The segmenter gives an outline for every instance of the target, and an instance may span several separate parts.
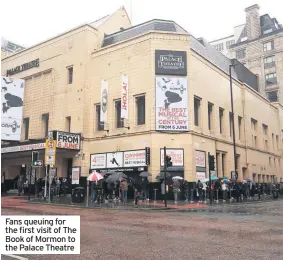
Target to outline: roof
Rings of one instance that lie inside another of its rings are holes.
[[[94,27],[98,27],[106,21],[110,16],[111,15],[107,15],[103,17],[88,24],[91,26]]]
[[[189,33],[173,21],[167,20],[161,20],[155,19],[129,28],[109,35],[105,35],[102,47],[104,47],[127,40],[132,38],[143,34],[150,31],[161,31],[170,32]]]
[[[203,38],[197,39],[190,35],[190,45],[191,49],[210,62],[229,75],[229,69],[230,65],[238,64],[232,68],[232,77],[240,81],[245,83],[258,92],[257,76],[247,69],[244,65],[240,63],[236,60],[231,60],[224,55],[220,52],[216,50],[213,46],[204,39]]]
[[[184,29],[173,21],[155,19],[129,28],[125,30],[114,33],[110,35],[105,35],[102,47],[106,47],[144,34],[151,31],[155,31],[176,32],[183,33],[187,34],[190,38],[190,48],[204,58],[209,61],[223,71],[228,74],[230,65],[234,64],[234,62],[238,63],[237,61],[233,61],[228,58],[218,51],[214,49],[212,45],[202,38],[197,39],[192,36]],[[239,63],[236,67],[232,69],[232,76],[236,79],[241,81],[247,84],[254,89],[258,91],[257,80],[257,76],[247,69],[243,64]]]
[[[234,35],[230,35],[222,38],[220,38],[216,40],[211,41],[208,43],[212,43],[223,40],[234,37]]]

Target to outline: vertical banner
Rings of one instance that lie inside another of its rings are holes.
[[[107,122],[108,102],[108,82],[104,80],[102,80],[101,83],[101,98],[100,115],[100,122]]]
[[[2,102],[1,109],[1,140],[4,141],[6,140],[11,141],[19,141],[21,137],[21,133],[23,112],[23,103],[24,95],[25,81],[21,79],[10,78],[1,76],[1,104]]]
[[[189,131],[188,95],[187,82],[187,77],[171,77],[167,78],[158,76],[156,78],[156,130],[167,131]]]
[[[128,76],[124,74],[122,74],[121,77],[121,118],[128,119],[128,91],[129,93],[128,84]]]

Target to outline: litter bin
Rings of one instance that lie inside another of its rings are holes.
[[[76,188],[72,190],[72,202],[75,203],[80,203],[84,202],[85,195],[84,188],[82,187],[76,187]]]

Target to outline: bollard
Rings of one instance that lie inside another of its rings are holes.
[[[158,189],[154,189],[154,203],[156,203],[156,193]]]
[[[193,197],[193,193],[194,191],[195,190],[191,189],[191,201],[189,202],[194,203]]]

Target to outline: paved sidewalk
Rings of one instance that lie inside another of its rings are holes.
[[[72,203],[70,196],[61,196],[54,198],[54,202],[45,201],[39,198],[32,198],[30,202],[33,203],[39,203],[53,205],[61,205],[74,207],[93,208],[104,208],[115,209],[113,208],[120,209],[166,209],[163,201],[159,201],[154,202],[152,201],[138,201],[138,205],[135,205],[134,200],[130,200],[126,202],[116,201],[117,202],[99,203],[94,203],[90,201],[88,206],[86,206],[86,201],[79,203]],[[172,201],[167,201],[167,209],[189,209],[208,208],[208,205],[199,203],[186,203],[183,201],[181,201],[176,204]]]

